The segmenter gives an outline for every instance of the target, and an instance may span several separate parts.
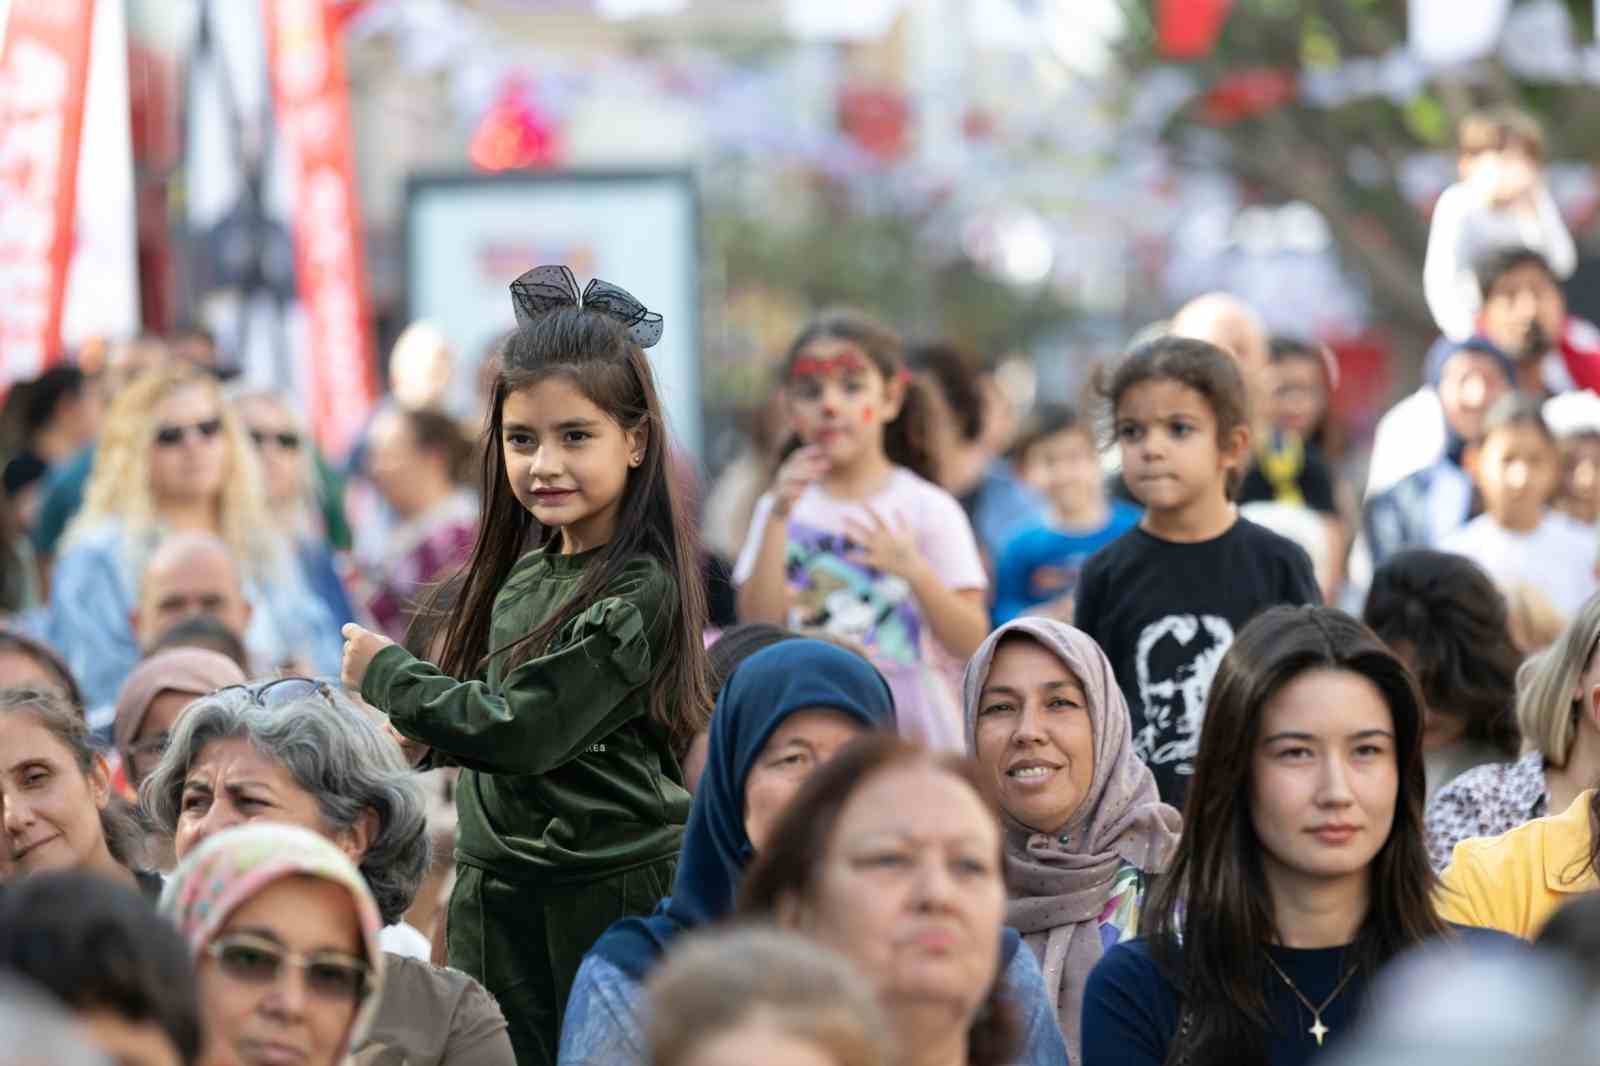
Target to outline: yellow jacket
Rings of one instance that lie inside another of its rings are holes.
[[[1564,813],[1533,820],[1498,837],[1467,839],[1456,844],[1450,866],[1444,871],[1436,899],[1440,916],[1454,923],[1500,930],[1528,940],[1536,936],[1550,916],[1572,897],[1600,886],[1593,868],[1588,863],[1592,845],[1590,807],[1594,791],[1582,792]]]

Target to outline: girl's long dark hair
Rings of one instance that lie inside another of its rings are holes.
[[[1399,787],[1391,832],[1369,867],[1370,898],[1367,916],[1348,954],[1367,976],[1400,951],[1448,930],[1433,906],[1434,880],[1422,831],[1426,787],[1421,745],[1422,711],[1417,687],[1403,664],[1367,627],[1340,611],[1321,607],[1274,607],[1245,626],[1221,662],[1210,689],[1184,819],[1184,833],[1169,873],[1155,882],[1140,927],[1158,963],[1178,987],[1191,1035],[1183,1046],[1170,1049],[1169,1062],[1181,1054],[1193,1066],[1266,1062],[1266,1037],[1271,1026],[1264,993],[1269,976],[1264,948],[1280,940],[1251,813],[1253,755],[1266,705],[1287,683],[1311,669],[1351,671],[1369,680],[1382,695],[1393,717]]]
[[[675,581],[675,597],[659,606],[660,616],[644,619],[648,628],[665,627],[669,634],[650,683],[650,715],[678,755],[709,718],[710,705],[703,638],[707,611],[696,528],[671,475],[667,426],[646,357],[617,321],[597,311],[571,307],[556,309],[517,329],[506,341],[492,395],[481,460],[481,507],[479,533],[471,558],[450,588],[457,598],[445,617],[441,670],[458,679],[478,676],[492,657],[507,656],[508,667],[544,652],[557,633],[604,594],[640,554],[655,558]],[[564,377],[626,430],[646,429],[643,463],[629,472],[618,512],[614,537],[594,564],[588,567],[570,601],[531,632],[505,647],[490,647],[494,600],[519,559],[529,549],[549,543],[559,530],[541,526],[512,493],[501,444],[504,401],[509,394],[556,375]]]
[[[929,447],[929,403],[922,386],[908,373],[903,341],[893,329],[860,311],[849,309],[835,309],[821,313],[807,324],[792,343],[783,364],[783,382],[789,382],[796,360],[812,342],[822,339],[837,339],[851,342],[860,348],[888,384],[898,380],[904,382],[904,394],[898,416],[884,428],[883,444],[885,453],[890,462],[908,469],[926,480],[937,483],[936,463]],[[792,440],[782,449],[785,456],[799,446],[798,440]]]

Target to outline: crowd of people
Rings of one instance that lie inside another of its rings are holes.
[[[1568,316],[1558,283],[1572,250],[1540,177],[1538,127],[1495,112],[1462,127],[1462,179],[1436,214],[1427,285],[1442,332],[1421,388],[1384,416],[1362,488],[1332,409],[1339,364],[1313,339],[1270,336],[1255,310],[1225,292],[1201,296],[1133,339],[1075,403],[1022,408],[984,365],[947,343],[912,344],[864,311],[823,311],[793,338],[751,448],[703,495],[674,443],[646,352],[670,326],[619,286],[537,266],[510,284],[514,326],[486,362],[481,425],[447,413],[452,360],[436,330],[413,326],[393,352],[390,393],[344,466],[319,453],[292,397],[239,386],[203,334],[139,338],[12,388],[6,402],[0,646],[0,1061],[202,1066],[653,1064],[660,1066],[1029,1066],[1600,1061],[1600,664],[1600,333]]]

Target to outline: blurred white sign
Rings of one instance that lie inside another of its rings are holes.
[[[1494,49],[1509,10],[1510,0],[1410,0],[1408,12],[1409,44],[1412,52],[1427,65],[1446,66],[1481,58]]]
[[[785,0],[785,24],[790,32],[801,38],[835,40],[868,40],[880,37],[887,33],[906,0]]]
[[[442,328],[457,353],[455,400],[462,415],[473,414],[475,370],[489,346],[515,325],[508,285],[524,270],[544,264],[566,264],[575,272],[580,288],[595,276],[622,287],[666,320],[663,339],[647,352],[675,440],[688,455],[701,456],[701,426],[697,281],[699,265],[696,195],[690,174],[682,171],[616,172],[416,179],[408,189],[406,270],[409,320],[427,319]]]

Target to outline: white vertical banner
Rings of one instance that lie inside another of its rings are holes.
[[[140,322],[134,180],[131,144],[127,31],[124,3],[103,2],[95,4],[91,30],[90,54],[77,175],[75,236],[68,270],[61,328],[62,341],[69,351],[92,337],[121,338],[137,333]]]

